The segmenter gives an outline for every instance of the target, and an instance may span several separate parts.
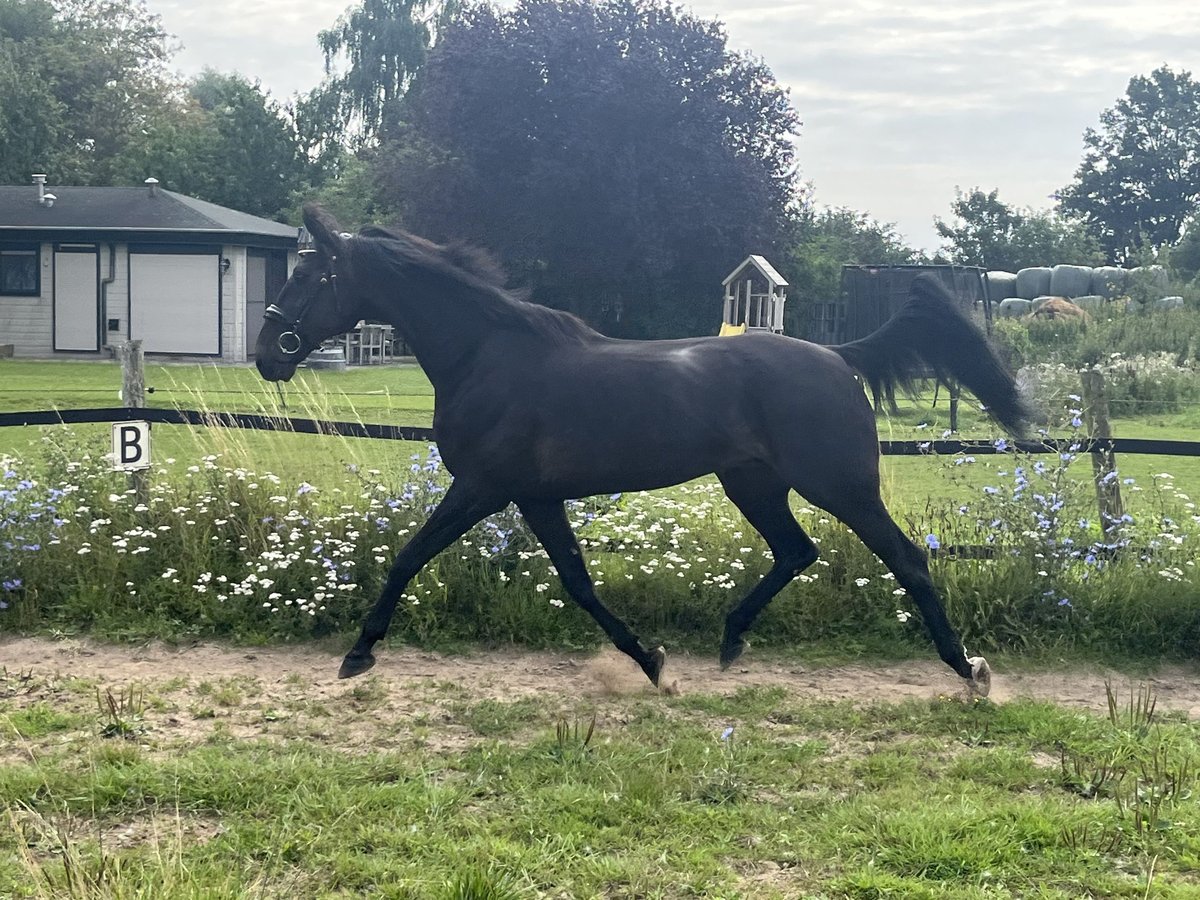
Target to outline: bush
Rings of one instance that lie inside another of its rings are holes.
[[[1112,413],[1121,417],[1177,412],[1200,400],[1200,308],[1117,315],[1084,323],[1078,320],[997,320],[992,334],[1012,368],[1023,370],[1022,378],[1038,401],[1061,405],[1063,398],[1078,388],[1078,371],[1083,368],[1096,368],[1104,372]]]

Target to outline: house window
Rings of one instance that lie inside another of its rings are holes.
[[[9,245],[0,247],[0,296],[37,296],[40,292],[39,248],[35,245]]]

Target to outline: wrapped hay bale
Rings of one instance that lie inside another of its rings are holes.
[[[1074,297],[1072,302],[1081,309],[1093,314],[1102,314],[1106,311],[1107,299],[1099,295],[1086,295]]]
[[[1126,269],[1114,266],[1095,267],[1092,271],[1091,286],[1089,290],[1090,294],[1103,296],[1110,299],[1124,295],[1128,273]]]
[[[1166,293],[1168,286],[1168,274],[1163,266],[1153,265],[1154,266],[1136,267],[1128,270],[1126,285],[1126,292],[1135,299],[1147,302],[1162,296]]]
[[[1020,298],[1010,298],[1005,299],[1000,302],[997,308],[997,312],[1000,317],[1009,318],[1015,318],[1020,317],[1028,313],[1032,306],[1031,300]]]
[[[1182,296],[1169,296],[1155,300],[1152,304],[1153,310],[1162,310],[1181,309],[1184,305],[1184,301]]]
[[[1092,272],[1091,267],[1071,265],[1055,265],[1051,271],[1051,281],[1049,293],[1056,296],[1071,298],[1081,297],[1089,294],[1091,290]]]
[[[986,275],[987,296],[990,302],[997,303],[1006,298],[1014,297],[1018,295],[1016,288],[1017,274],[1005,271],[988,271]]]
[[[1016,277],[1016,286],[1015,297],[1032,301],[1036,297],[1052,294],[1050,287],[1051,269],[1047,267],[1032,267],[1019,270]]]

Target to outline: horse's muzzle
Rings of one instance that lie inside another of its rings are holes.
[[[295,363],[275,361],[261,357],[256,359],[256,367],[262,377],[266,380],[274,382],[285,382],[290,380],[296,372],[296,367]]]

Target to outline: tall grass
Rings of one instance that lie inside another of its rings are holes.
[[[1031,393],[1042,401],[1060,401],[1065,394],[1077,389],[1079,369],[1092,367],[1104,372],[1112,414],[1123,417],[1172,413],[1200,404],[1200,309],[1189,308],[1176,310],[1118,314],[1082,322],[1078,320],[999,320],[994,335],[1015,369],[1022,369]]]
[[[994,323],[993,336],[1005,351],[1014,367],[1050,362],[1078,367],[1102,364],[1115,354],[1126,358],[1165,353],[1178,363],[1195,362],[1200,344],[1200,308],[1192,307],[1173,310],[1155,310],[1120,312],[1114,301],[1110,313],[1083,321],[1076,319],[1000,319]]]
[[[252,463],[265,453],[242,432],[214,427],[194,430],[192,451],[155,469],[144,492],[108,468],[103,445],[65,428],[46,429],[40,454],[0,459],[0,622],[9,627],[90,630],[117,637],[225,636],[244,641],[298,640],[352,631],[379,589],[391,558],[422,522],[449,485],[435,447],[415,448],[385,471],[358,460],[362,445],[336,436],[310,439],[348,462],[312,477],[313,464],[267,472]],[[934,574],[972,650],[1080,646],[1131,652],[1191,654],[1200,649],[1194,557],[1200,526],[1191,499],[1165,476],[1145,485],[1125,484],[1137,515],[1104,528],[1091,510],[1089,461],[1068,453],[1059,458],[1011,458],[1011,465],[982,473],[969,455],[935,462],[960,503],[932,503],[905,516],[911,537],[934,551]],[[601,596],[645,636],[704,646],[716,642],[725,612],[770,566],[769,552],[713,482],[696,482],[666,493],[603,497],[569,504]],[[579,646],[595,643],[599,630],[569,602],[544,554],[513,508],[487,519],[432,563],[408,586],[393,634],[422,644],[473,641]],[[818,510],[798,505],[796,513],[823,556],[776,600],[755,632],[768,644],[833,639],[853,645],[923,646],[925,640],[902,589],[852,534]],[[957,545],[984,549],[988,558],[958,559],[946,552]],[[278,434],[254,438],[284,445],[301,437]],[[322,396],[315,393],[307,413],[320,417]]]

